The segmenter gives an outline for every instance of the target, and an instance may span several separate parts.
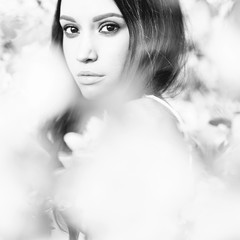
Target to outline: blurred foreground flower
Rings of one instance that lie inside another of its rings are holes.
[[[52,56],[48,49],[39,49],[33,48],[31,52],[29,47],[28,52],[18,57],[18,61],[16,62],[13,76],[14,81],[9,89],[0,95],[0,169],[0,187],[1,191],[0,208],[1,213],[0,220],[0,239],[8,240],[21,239],[30,240],[42,238],[47,239],[50,235],[52,223],[50,217],[52,209],[51,197],[52,193],[52,185],[53,181],[52,176],[55,164],[50,152],[43,148],[44,143],[40,139],[40,131],[44,123],[60,114],[74,101],[75,86],[62,64],[61,59],[55,52]]]
[[[165,239],[177,239],[186,235],[186,231],[184,211],[194,194],[194,182],[196,175],[195,163],[191,162],[187,146],[183,144],[179,144],[180,136],[175,136],[170,129],[163,128],[159,122],[167,120],[163,118],[154,118],[151,113],[155,110],[157,103],[144,99],[128,104],[120,114],[121,118],[110,117],[104,122],[93,120],[90,124],[86,135],[68,134],[65,139],[72,150],[71,163],[65,171],[61,171],[57,176],[58,184],[56,190],[55,200],[59,212],[68,224],[74,226],[89,237],[95,239],[155,239],[161,237]],[[89,136],[93,142],[89,145],[84,142]],[[95,134],[90,132],[95,130]]]

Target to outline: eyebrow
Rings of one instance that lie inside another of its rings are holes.
[[[61,19],[69,21],[77,23],[75,22],[77,21],[73,18],[65,15],[61,15],[63,16],[60,16],[60,21]]]
[[[115,17],[122,18],[124,17],[120,14],[114,13],[108,13],[104,14],[97,16],[93,18],[93,22],[96,22],[109,17]],[[69,21],[77,23],[75,22],[77,21],[73,18],[69,16],[64,15],[60,16],[60,21],[61,19]]]
[[[114,13],[108,13],[104,14],[97,16],[93,18],[93,22],[96,22],[109,17],[115,17],[122,18],[124,17],[120,14]]]

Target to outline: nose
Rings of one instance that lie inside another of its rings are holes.
[[[79,42],[79,47],[77,55],[77,60],[84,63],[94,62],[98,59],[98,55],[94,45],[93,40],[90,36],[85,36],[87,35],[82,34],[80,44]]]

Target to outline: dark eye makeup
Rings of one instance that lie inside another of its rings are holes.
[[[63,28],[63,32],[64,32],[66,36],[72,38],[70,37],[74,37],[79,34],[79,30],[78,27],[75,26],[70,24],[68,24],[62,27]]]
[[[118,32],[120,28],[119,24],[112,22],[107,22],[100,25],[100,27],[99,32],[105,34],[114,34]]]
[[[120,24],[115,21],[104,20],[106,21],[99,23],[97,30],[98,32],[104,35],[110,35],[108,36],[115,35],[123,26],[124,28],[124,25],[120,23]],[[71,23],[62,24],[62,28],[63,32],[66,37],[71,38],[77,37],[80,33],[80,29],[78,25],[74,23],[71,22]]]

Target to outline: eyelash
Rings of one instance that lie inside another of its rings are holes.
[[[120,28],[120,26],[118,24],[114,23],[105,23],[100,26],[99,32],[103,34],[109,35],[117,33]],[[63,30],[65,34],[68,38],[72,38],[76,37],[79,33],[80,34],[78,27],[77,27],[73,25],[65,25],[63,28]],[[107,31],[109,30],[104,31],[102,30],[106,27],[110,27],[109,26],[114,28],[114,30],[112,31]],[[66,32],[69,30],[67,29],[74,30],[76,31],[74,32],[70,32],[72,33]]]
[[[70,38],[72,38],[79,34],[80,33],[78,28],[76,26],[72,25],[67,25],[63,27],[63,30],[66,36]],[[68,33],[67,30],[69,29],[73,29],[78,30],[74,33]]]
[[[120,26],[118,24],[114,23],[105,23],[101,26],[100,27],[99,33],[100,32],[104,34],[107,34],[108,35],[117,33],[120,28]],[[108,27],[109,26],[114,27],[114,30],[112,31],[103,31],[101,30],[105,27]]]

